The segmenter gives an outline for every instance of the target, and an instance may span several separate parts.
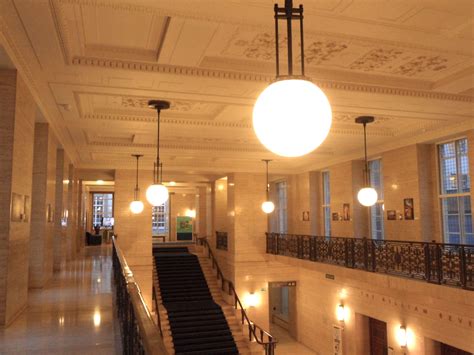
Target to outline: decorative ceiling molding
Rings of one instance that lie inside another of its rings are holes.
[[[75,65],[131,70],[176,75],[181,75],[212,78],[214,79],[233,80],[251,81],[258,82],[271,82],[275,79],[273,76],[250,73],[243,73],[220,70],[215,70],[198,68],[145,63],[117,60],[110,60],[97,58],[75,57],[72,62]],[[474,97],[454,94],[405,89],[380,86],[359,84],[344,82],[337,82],[325,80],[313,80],[317,85],[324,89],[330,89],[373,93],[391,95],[417,97],[448,101],[474,102]]]

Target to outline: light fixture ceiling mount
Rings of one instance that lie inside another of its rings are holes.
[[[332,122],[332,111],[328,100],[322,90],[313,83],[305,76],[303,22],[303,5],[293,9],[293,0],[285,0],[285,7],[274,6],[276,62],[276,79],[259,96],[255,104],[253,112],[253,126],[257,137],[264,146],[275,154],[288,157],[298,157],[309,153],[314,150],[327,138]],[[288,69],[286,75],[280,73],[279,20],[285,20],[287,27],[287,41]],[[299,20],[300,28],[300,50],[301,68],[299,74],[294,72],[293,61],[292,20]]]

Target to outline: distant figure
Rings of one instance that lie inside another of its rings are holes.
[[[100,232],[100,227],[101,226],[97,225],[95,226],[94,227],[95,233],[97,236]]]

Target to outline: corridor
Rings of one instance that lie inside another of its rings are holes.
[[[86,247],[76,260],[67,262],[61,271],[54,274],[53,278],[44,289],[30,290],[28,304],[28,308],[8,328],[0,330],[0,354],[111,354],[120,353],[119,329],[114,319],[112,284],[112,259],[110,246],[97,247]]]

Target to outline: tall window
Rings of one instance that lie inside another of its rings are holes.
[[[331,236],[331,221],[330,198],[330,178],[329,171],[325,171],[322,173],[323,189],[323,203],[322,208],[323,206],[324,229],[324,234],[327,238]]]
[[[92,193],[92,227],[99,226],[103,226],[108,227],[113,225],[113,193]]]
[[[379,240],[384,239],[384,201],[383,190],[382,167],[382,163],[381,159],[377,159],[369,161],[369,165],[370,177],[371,186],[377,191],[378,196],[378,200],[376,204],[370,207],[371,233],[372,239],[376,239]]]
[[[277,219],[277,231],[280,233],[288,233],[287,222],[287,185],[285,181],[276,183],[277,197],[276,215]]]
[[[443,233],[445,242],[450,243],[474,244],[474,239],[472,221],[471,198],[468,153],[468,143],[466,138],[438,145],[439,156],[440,176],[440,200],[442,212]]]
[[[167,236],[169,232],[169,200],[160,206],[152,206],[152,236]]]

